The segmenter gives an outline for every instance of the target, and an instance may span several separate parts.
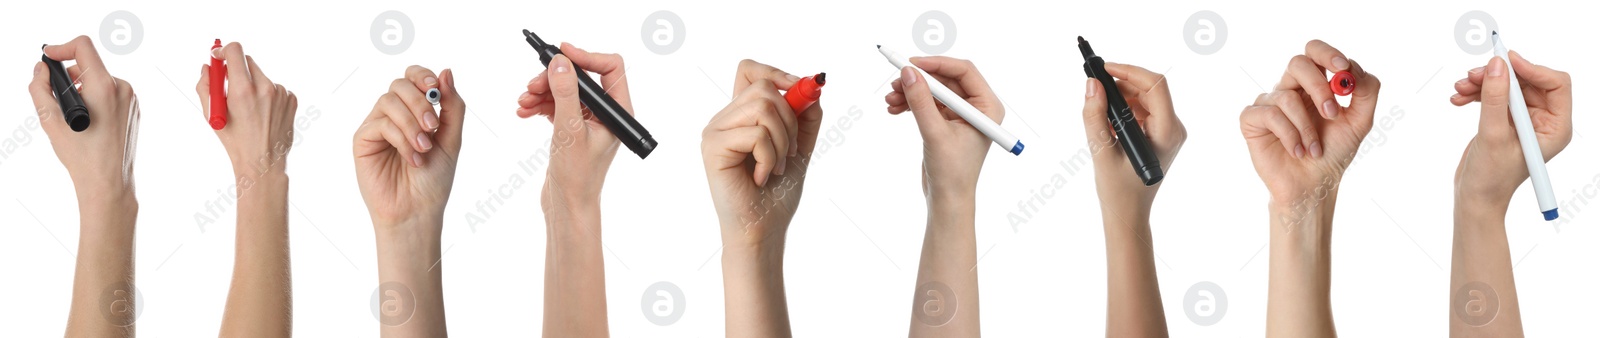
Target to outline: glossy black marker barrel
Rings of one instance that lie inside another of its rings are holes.
[[[642,159],[647,157],[658,144],[644,127],[597,83],[581,68],[573,64],[573,70],[578,80],[579,91],[579,99],[608,130],[619,139],[621,143]],[[548,44],[526,28],[523,32],[528,43],[538,52],[541,62],[547,67],[555,55],[562,54],[559,47]]]
[[[1164,177],[1160,162],[1127,102],[1120,93],[1114,79],[1104,68],[1105,62],[1102,58],[1096,55],[1086,40],[1078,36],[1079,47],[1085,60],[1084,69],[1089,77],[1097,79],[1103,87],[1108,105],[1107,118],[1134,170],[1147,187],[1160,182]]]
[[[82,132],[90,126],[90,117],[83,99],[77,89],[73,86],[73,82],[61,62],[52,59],[46,55],[41,58],[48,69],[52,90],[67,124],[74,132]]]

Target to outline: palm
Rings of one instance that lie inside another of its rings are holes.
[[[1349,118],[1327,120],[1319,118],[1317,128],[1325,153],[1320,157],[1312,157],[1304,154],[1298,158],[1286,150],[1279,137],[1264,129],[1247,136],[1255,169],[1269,187],[1285,187],[1290,190],[1274,191],[1275,194],[1290,194],[1276,197],[1285,198],[1303,197],[1313,193],[1322,193],[1316,189],[1329,189],[1354,159],[1361,141],[1371,128],[1354,125]]]
[[[412,167],[392,147],[369,154],[356,156],[357,175],[364,199],[368,201],[370,210],[374,217],[394,221],[407,219],[425,210],[435,209],[434,214],[442,211],[451,187],[455,164],[453,159],[447,159],[441,148],[423,155],[428,165],[420,168]]]

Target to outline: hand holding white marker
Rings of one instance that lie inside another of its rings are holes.
[[[927,81],[930,92],[937,100],[953,111],[969,124],[988,137],[998,145],[1015,155],[1020,155],[1024,147],[1020,140],[1002,128],[998,124],[951,90],[938,81]],[[909,66],[918,71],[925,78],[932,78],[926,71],[913,66],[907,58],[898,53],[879,45],[877,48],[884,57],[899,70]]]
[[[1504,45],[1496,31],[1491,33],[1495,54],[1507,63],[1506,69],[1510,83],[1509,98],[1509,109],[1530,175],[1540,209],[1546,221],[1554,220],[1558,217],[1557,204],[1545,165],[1545,161],[1528,109],[1519,81],[1509,62],[1508,50]]]

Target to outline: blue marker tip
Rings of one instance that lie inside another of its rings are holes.
[[[1552,221],[1558,218],[1558,209],[1550,209],[1552,210],[1542,211],[1545,221]]]
[[[1015,155],[1020,155],[1024,148],[1024,145],[1019,141],[1011,148],[1010,152],[1014,154]]]

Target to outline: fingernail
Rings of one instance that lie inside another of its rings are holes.
[[[432,144],[428,139],[427,135],[424,131],[424,133],[418,133],[416,137],[417,142],[419,147],[424,151],[432,149]]]
[[[1348,60],[1341,56],[1334,56],[1331,61],[1333,66],[1338,70],[1342,71],[1343,70],[1348,70],[1350,66]]]
[[[1094,98],[1097,94],[1095,90],[1094,83],[1097,79],[1090,78],[1089,80],[1088,78],[1085,87],[1086,87],[1085,98]]]
[[[797,154],[798,147],[798,143],[792,142],[790,145],[788,153],[787,151],[788,157],[795,157]]]
[[[1310,149],[1310,153],[1313,158],[1319,158],[1322,156],[1323,152],[1322,146],[1319,141],[1311,143]]]
[[[530,86],[538,79],[537,75],[536,77],[532,78],[528,83]]]
[[[799,81],[801,78],[795,75],[790,74],[786,74],[786,76],[785,76],[787,80],[792,82],[797,81]]]
[[[1462,79],[1457,81],[1457,85],[1463,85],[1468,84],[1468,79]]]
[[[1470,70],[1469,71],[1470,74],[1475,74],[1482,73],[1483,71],[1483,67],[1477,67]]]
[[[775,174],[780,176],[784,174],[786,167],[787,157],[780,157],[777,162],[777,165],[775,170]]]
[[[524,92],[519,96],[518,101],[525,101],[530,99],[532,94],[528,92]]]
[[[1336,118],[1338,115],[1337,107],[1338,109],[1337,103],[1332,99],[1327,99],[1323,104],[1323,109],[1325,114],[1329,119]]]
[[[438,127],[438,118],[430,113],[429,114],[425,114],[423,119],[425,124],[428,129],[432,130],[436,130]]]
[[[211,56],[214,58],[221,59],[223,58],[222,53],[222,48],[215,48],[211,49]]]
[[[903,85],[908,86],[913,85],[916,81],[916,75],[912,69],[909,66],[902,69],[902,79]]]
[[[1487,76],[1494,77],[1498,77],[1503,76],[1504,72],[1504,60],[1497,58],[1488,66],[1487,72]]]
[[[45,68],[44,69],[44,64],[41,62],[36,64],[34,71],[34,72],[36,76],[42,74],[42,73]]]
[[[1293,154],[1295,158],[1303,158],[1304,148],[1302,145],[1296,145],[1294,149],[1294,153]]]
[[[436,86],[438,82],[438,78],[431,76],[424,78],[424,83],[429,86]]]
[[[558,65],[555,69],[556,74],[557,73],[563,73],[567,72],[567,68],[566,65],[562,64],[563,65]]]
[[[420,164],[422,160],[420,153],[413,153],[411,157],[411,163],[413,167],[420,167]]]
[[[768,173],[763,173],[759,176],[755,177],[755,184],[759,187],[764,187],[764,185],[767,181],[770,174]]]

